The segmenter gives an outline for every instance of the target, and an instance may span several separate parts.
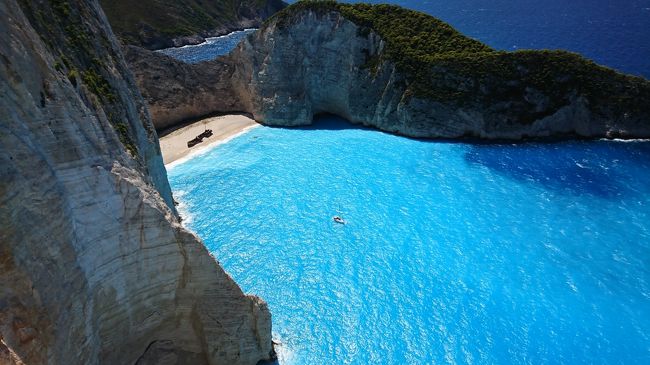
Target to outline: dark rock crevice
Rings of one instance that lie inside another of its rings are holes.
[[[224,35],[234,31],[259,27],[267,18],[287,6],[282,0],[215,0],[207,1],[187,0],[183,1],[169,0],[141,0],[136,2],[128,0],[100,0],[100,1],[117,36],[125,45],[134,45],[153,50],[202,43],[206,38]]]
[[[274,16],[258,31],[250,35],[229,55],[210,62],[188,65],[133,49],[129,61],[152,112],[154,123],[158,129],[176,124],[180,120],[211,113],[248,112],[262,124],[284,126],[308,125],[318,113],[335,113],[352,122],[407,136],[426,138],[465,138],[493,139],[552,138],[569,135],[579,138],[650,138],[650,82],[641,78],[623,75],[592,63],[574,54],[547,51],[497,52],[461,35],[445,24],[419,13],[412,16],[433,29],[419,30],[427,34],[447,34],[451,44],[468,44],[457,52],[432,43],[432,47],[448,53],[416,56],[417,60],[399,59],[395,51],[395,37],[388,39],[382,35],[388,24],[399,23],[401,14],[409,15],[408,10],[387,6],[341,5],[331,2],[301,2]],[[378,16],[380,27],[373,28],[373,16]],[[423,68],[409,71],[413,64]],[[611,94],[602,92],[601,88],[611,89]],[[428,61],[418,61],[420,56]]]
[[[0,47],[0,202],[0,361],[33,364],[133,364],[139,359],[153,363],[196,364],[254,364],[269,357],[271,346],[271,318],[264,301],[244,294],[208,252],[202,242],[178,223],[154,128],[120,50],[96,0],[0,0],[0,44],[12,46]]]

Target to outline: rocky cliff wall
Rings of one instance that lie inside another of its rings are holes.
[[[400,53],[388,50],[388,41],[374,28],[342,14],[336,7],[350,7],[328,2],[295,5],[278,14],[245,40],[229,55],[212,62],[190,65],[165,60],[164,56],[150,57],[140,54],[129,59],[153,115],[153,121],[157,128],[173,125],[180,120],[214,112],[240,111],[250,113],[263,124],[289,126],[310,124],[317,113],[334,113],[353,122],[412,137],[441,138],[472,137],[490,139],[519,139],[527,137],[593,137],[650,138],[650,82],[634,77],[622,75],[565,52],[497,52],[482,45],[482,53],[455,58],[454,51],[444,57],[433,54],[424,57],[440,57],[439,63],[422,61],[413,56],[416,71],[408,73],[394,60]],[[444,41],[476,44],[444,25],[434,24],[432,31],[450,35]],[[387,8],[388,13],[424,18],[425,24],[431,17],[397,8]],[[364,11],[375,9],[380,15],[384,8],[360,7]],[[388,15],[389,21],[400,22],[399,15]],[[174,93],[160,87],[167,84],[173,85]],[[500,74],[490,68],[505,68]],[[578,76],[574,69],[587,74]]]
[[[136,45],[149,49],[158,49],[202,43],[208,37],[221,36],[236,30],[259,27],[263,21],[287,5],[281,0],[186,0],[182,1],[172,0],[99,0],[106,13],[115,33],[124,44]]]
[[[129,46],[124,48],[128,64],[135,72],[136,80],[148,105],[148,109],[155,124],[155,129],[162,130],[174,126],[186,120],[196,119],[218,112],[238,112],[246,110],[241,101],[233,91],[233,75],[237,66],[228,60],[218,60],[202,63],[198,65],[185,63],[174,59],[163,54],[149,51],[135,46]]]
[[[0,1],[0,223],[0,364],[252,364],[269,357],[272,350],[270,313],[262,299],[245,295],[209,254],[199,239],[182,228],[176,217],[155,131],[116,42],[95,0]]]
[[[462,74],[455,67],[435,66],[427,74],[427,83],[468,95],[461,101],[442,96],[418,95],[413,86],[415,80],[397,67],[387,54],[385,40],[374,30],[358,25],[336,11],[303,10],[290,15],[290,19],[278,17],[240,44],[230,57],[232,63],[238,65],[234,89],[255,119],[269,125],[307,125],[317,113],[333,113],[353,122],[412,137],[441,138],[475,137],[489,139],[517,139],[528,137],[576,136],[583,137],[650,137],[650,113],[623,110],[616,105],[597,105],[582,91],[579,83],[573,88],[561,79],[571,77],[560,73],[546,75],[557,86],[544,90],[525,84],[526,77],[554,61],[540,53],[536,64],[522,54],[521,61],[513,60],[515,70],[501,78],[483,78]],[[602,86],[612,93],[630,94],[628,90],[640,83],[643,90],[631,92],[632,96],[649,96],[650,83],[637,79],[632,82],[612,71],[594,67],[594,78],[604,78]],[[512,57],[507,54],[498,54],[493,57]],[[650,101],[638,100],[638,106]],[[483,67],[478,63],[472,67]]]

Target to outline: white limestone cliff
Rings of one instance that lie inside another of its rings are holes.
[[[465,93],[465,99],[459,101],[444,97],[417,95],[411,85],[417,82],[400,69],[387,53],[387,42],[375,30],[358,24],[346,17],[330,2],[302,2],[285,9],[240,43],[230,55],[208,62],[191,65],[132,47],[128,52],[128,60],[151,111],[155,128],[164,129],[185,120],[215,113],[248,112],[260,123],[279,126],[311,125],[314,116],[320,113],[336,114],[352,122],[411,137],[442,138],[520,139],[529,137],[650,138],[650,114],[646,98],[650,95],[650,83],[646,80],[623,75],[593,64],[586,66],[596,72],[591,80],[575,80],[560,67],[555,66],[556,59],[539,52],[530,57],[525,54],[509,53],[514,72],[482,78],[442,64],[434,66],[425,81],[451,91]],[[530,74],[541,73],[548,65],[554,74],[545,76],[553,86],[543,91],[525,82]],[[616,97],[600,102],[590,99],[584,89],[598,83]],[[583,65],[589,62],[564,54],[561,62]],[[631,100],[628,104],[641,111],[626,110],[620,100]],[[485,67],[478,63],[474,67]]]
[[[201,241],[178,223],[154,128],[102,12],[95,0],[63,0],[39,2],[4,0],[0,6],[0,364],[253,364],[272,356],[271,317],[264,301],[244,293],[208,252]]]
[[[352,122],[411,137],[434,138],[472,137],[486,139],[518,139],[529,137],[575,136],[580,137],[650,137],[650,116],[634,117],[618,112],[601,114],[578,93],[568,97],[570,101],[563,107],[548,106],[548,96],[530,87],[525,100],[505,99],[491,95],[492,91],[477,91],[474,99],[461,104],[415,96],[409,86],[410,80],[389,60],[382,56],[386,46],[385,42],[375,31],[361,27],[334,10],[329,12],[302,10],[286,16],[289,20],[277,17],[243,41],[233,53],[218,62],[229,62],[237,67],[233,81],[233,88],[244,104],[245,111],[251,113],[256,120],[268,125],[291,126],[311,124],[314,116],[321,113],[336,114]],[[450,70],[441,70],[437,78],[461,85],[475,83],[471,78],[459,75]],[[540,115],[531,121],[526,121],[527,114]],[[369,65],[371,59],[381,59],[376,66]],[[493,80],[494,84],[512,82],[508,80]],[[484,89],[496,88],[494,85],[484,85]]]

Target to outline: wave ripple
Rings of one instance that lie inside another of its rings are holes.
[[[188,225],[202,237],[210,250],[245,290],[267,299],[273,314],[275,336],[281,343],[282,364],[566,363],[650,363],[650,271],[650,143],[574,142],[552,144],[480,145],[418,141],[346,125],[327,117],[314,127],[301,129],[259,128],[169,171],[173,190],[185,192],[182,198],[193,218]],[[349,223],[343,226],[332,221],[332,216],[340,215]]]

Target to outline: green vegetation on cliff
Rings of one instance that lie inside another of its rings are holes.
[[[37,2],[28,0],[19,0],[19,4],[30,23],[47,47],[51,49],[53,54],[58,54],[58,58],[54,64],[54,69],[67,78],[77,91],[84,95],[83,99],[88,101],[91,108],[102,109],[117,132],[120,140],[133,157],[138,156],[138,151],[132,131],[125,122],[126,116],[114,86],[107,80],[111,78],[109,67],[117,56],[111,48],[107,33],[91,27],[84,19],[95,15],[89,13],[87,8],[81,5],[79,1],[65,0],[45,0]],[[95,97],[89,97],[85,90],[89,91]],[[65,54],[59,52],[66,49]]]
[[[281,10],[285,5],[281,0],[188,0],[184,1],[170,0],[99,0],[115,33],[126,43],[154,48],[158,45],[163,45],[166,40],[180,36],[186,36],[208,32],[220,28],[230,29],[237,26],[238,22],[242,20],[265,19],[277,11]]]
[[[367,37],[373,32],[380,36],[386,43],[385,49],[378,55],[369,55],[365,66],[376,71],[383,61],[391,61],[404,76],[409,92],[416,97],[459,103],[476,102],[495,105],[495,101],[503,102],[501,108],[510,109],[522,119],[535,120],[543,117],[542,112],[531,112],[529,105],[524,105],[519,101],[544,98],[548,106],[545,110],[557,110],[577,96],[583,96],[588,103],[598,108],[602,105],[631,112],[650,112],[650,82],[642,78],[622,74],[597,64],[577,54],[559,50],[528,50],[509,52],[495,50],[480,42],[464,36],[446,23],[426,14],[391,5],[343,4],[332,1],[303,0],[283,10],[270,19],[267,24],[276,24],[279,29],[287,28],[305,12],[314,12],[321,14],[336,12],[361,27],[358,36]]]
[[[272,19],[277,19],[281,27],[288,25],[295,15],[307,10],[322,13],[333,11],[338,11],[345,17],[363,28],[358,35],[367,36],[371,30],[376,32],[387,41],[389,47],[388,52],[392,58],[402,61],[429,56],[463,52],[471,53],[484,52],[494,52],[491,48],[480,42],[464,36],[449,25],[427,14],[391,5],[348,4],[338,3],[334,1],[315,1],[303,0],[292,5],[275,15]]]

